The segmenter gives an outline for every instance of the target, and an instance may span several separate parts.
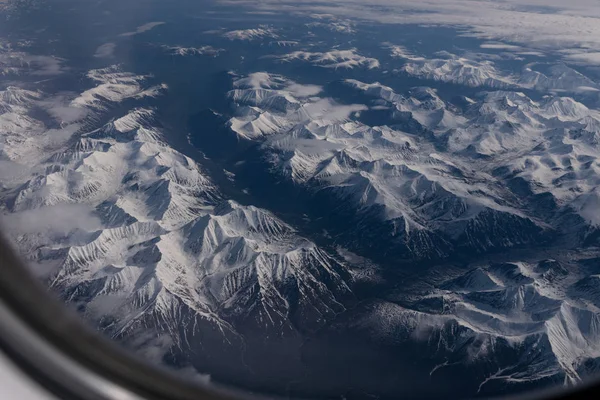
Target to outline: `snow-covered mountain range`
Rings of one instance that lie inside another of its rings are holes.
[[[158,345],[159,355],[179,351],[184,354],[189,346],[184,343],[212,331],[216,332],[215,344],[238,340],[241,333],[252,327],[258,332],[283,335],[290,331],[315,329],[344,309],[341,299],[351,296],[344,265],[268,211],[225,199],[198,164],[167,145],[153,109],[146,107],[132,107],[92,129],[105,118],[106,110],[122,102],[159,96],[165,85],[149,86],[145,77],[123,72],[116,67],[106,69],[90,71],[88,76],[95,85],[86,91],[57,100],[41,92],[12,87],[0,92],[3,110],[2,162],[3,166],[2,196],[3,220],[13,242],[40,276],[64,299],[111,337],[128,342],[140,351],[149,353]],[[55,117],[43,122],[27,115],[35,108],[50,106],[47,117]],[[160,343],[138,339],[159,334]],[[50,129],[50,124],[60,124],[60,128]],[[74,116],[67,122],[60,116]],[[8,180],[8,166],[14,172]]]
[[[499,89],[531,89],[545,93],[550,92],[558,93],[563,92],[571,93],[596,92],[600,89],[598,83],[569,66],[562,63],[552,65],[543,72],[539,70],[536,63],[527,64],[516,73],[504,71],[497,66],[494,60],[497,56],[486,54],[468,54],[461,56],[445,51],[438,52],[431,58],[413,54],[403,46],[385,43],[384,46],[393,58],[400,60],[404,63],[396,71],[418,78],[451,83],[473,87],[485,87]],[[507,58],[518,58],[518,55],[508,55]]]
[[[389,235],[415,257],[448,256],[457,250],[483,252],[493,249],[540,243],[547,235],[576,234],[584,235],[596,229],[598,222],[594,212],[597,206],[598,166],[597,125],[600,114],[567,97],[547,97],[535,102],[520,92],[486,92],[475,98],[462,97],[451,103],[443,101],[432,88],[418,87],[403,96],[385,85],[349,80],[337,84],[351,93],[353,99],[361,98],[362,104],[340,104],[330,97],[297,95],[290,89],[299,85],[280,76],[272,76],[260,73],[237,81],[230,96],[236,105],[236,116],[230,120],[231,129],[242,138],[261,141],[265,156],[276,171],[296,183],[333,196],[368,220],[375,219],[389,227]]]
[[[331,68],[335,69],[342,68],[351,69],[357,67],[363,67],[369,69],[379,68],[380,64],[378,60],[374,58],[366,57],[357,53],[357,49],[353,48],[345,50],[334,50],[323,52],[295,51],[277,58],[283,62],[290,62],[296,60],[307,62],[327,68]]]
[[[599,83],[582,69],[560,63],[531,63],[508,70],[499,60],[517,62],[521,54],[488,56],[459,50],[422,53],[360,34],[360,23],[323,14],[301,22],[302,35],[284,25],[234,24],[210,30],[202,25],[199,43],[181,34],[170,44],[171,21],[154,30],[161,42],[138,47],[140,59],[125,65],[110,65],[125,48],[160,23],[141,24],[94,47],[82,69],[59,57],[39,56],[0,42],[0,224],[38,277],[97,329],[156,363],[209,375],[216,381],[271,394],[327,398],[398,398],[442,398],[458,384],[464,397],[502,393],[554,385],[573,385],[600,371],[600,110],[596,110]],[[237,70],[224,73],[221,63],[235,63]],[[488,43],[476,51],[508,48]]]
[[[268,26],[260,26],[262,27],[248,29],[234,30],[223,33],[223,37],[232,40],[248,41],[259,40],[265,38],[277,39],[278,37],[276,30]]]
[[[236,79],[229,94],[234,110],[228,126],[240,139],[258,142],[263,159],[272,173],[312,194],[324,204],[335,205],[319,216],[338,214],[352,223],[327,229],[340,245],[368,254],[385,251],[401,260],[441,259],[527,248],[510,262],[482,262],[474,269],[454,271],[446,266],[433,269],[428,278],[414,280],[414,289],[404,285],[383,301],[376,301],[363,313],[352,313],[347,326],[396,344],[416,341],[431,359],[442,359],[430,371],[431,376],[453,365],[472,364],[483,368],[476,392],[495,391],[499,386],[548,382],[577,382],[597,369],[597,322],[600,314],[594,299],[597,258],[586,261],[576,253],[557,261],[550,258],[565,249],[597,246],[599,153],[598,112],[568,97],[546,96],[535,101],[519,91],[486,91],[472,98],[460,96],[444,101],[433,88],[417,87],[401,94],[382,84],[348,80],[337,82],[328,87],[307,87],[281,76],[260,72]],[[358,226],[348,235],[348,226]]]

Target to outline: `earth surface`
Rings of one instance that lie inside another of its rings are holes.
[[[600,6],[585,0],[564,2],[527,0],[498,2],[447,0],[433,3],[411,0],[343,1],[140,1],[0,0],[0,209],[3,231],[48,289],[100,332],[149,362],[175,371],[183,377],[266,395],[323,399],[436,399],[485,397],[578,385],[596,376],[600,369]]]

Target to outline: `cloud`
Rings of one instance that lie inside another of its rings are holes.
[[[28,176],[29,172],[29,168],[27,166],[19,164],[10,160],[6,160],[0,159],[0,188],[4,182],[5,183],[21,179]],[[0,152],[2,149],[2,145],[0,142]]]
[[[573,48],[582,53],[587,49],[600,52],[600,3],[592,0],[574,0],[569,2],[554,0],[506,0],[501,2],[480,0],[374,0],[367,2],[360,0],[333,0],[326,2],[315,2],[311,0],[266,0],[259,2],[247,0],[222,0],[222,3],[239,6],[244,5],[264,11],[277,11],[291,13],[299,13],[309,16],[316,14],[325,14],[339,18],[391,24],[420,24],[446,26],[451,26],[466,30],[466,34],[485,39],[521,45],[537,50],[555,52],[563,48]],[[599,60],[594,57],[588,57],[581,60],[593,64],[598,64]]]
[[[353,22],[349,20],[338,20],[333,16],[328,17],[321,15],[314,15],[310,17],[320,20],[327,19],[329,20],[326,22],[312,22],[305,25],[310,28],[317,27],[329,30],[333,32],[343,33],[350,34],[356,33]]]
[[[339,121],[344,121],[348,120],[351,114],[357,112],[364,111],[368,109],[367,105],[357,104],[341,105],[328,98],[323,98],[316,101],[305,104],[302,109],[307,117],[312,120],[322,120],[334,122]]]
[[[523,49],[519,46],[517,46],[501,43],[484,43],[480,45],[480,48],[484,49],[499,50],[505,50],[518,51]]]
[[[566,57],[566,59],[572,61],[576,63],[589,64],[600,65],[600,52],[592,52],[588,53],[573,54]]]
[[[296,97],[307,97],[314,96],[322,92],[323,88],[320,86],[307,84],[305,85],[294,83],[284,89],[289,92]]]
[[[575,87],[575,91],[579,93],[592,92],[599,92],[600,90],[600,89],[594,87],[584,86],[580,86],[576,88]]]
[[[63,236],[75,230],[80,230],[92,231],[101,228],[101,221],[94,215],[94,211],[90,206],[83,204],[59,204],[61,205],[50,206],[4,215],[0,217],[0,222],[3,227],[5,232],[10,232],[11,236],[16,236],[30,234],[42,234],[43,237],[48,238]]]
[[[71,101],[77,96],[73,93],[61,93],[54,96],[46,98],[37,102],[38,105],[48,112],[49,115],[62,126],[83,120],[88,114],[88,110],[78,107],[74,107],[70,105]]]
[[[10,52],[0,53],[0,76],[12,74],[30,73],[33,75],[45,76],[58,75],[64,71],[63,60],[56,57],[40,55],[33,55],[21,52]]]
[[[97,48],[96,53],[95,51],[94,57],[99,58],[108,58],[113,57],[115,48],[116,48],[116,44],[114,43],[105,43]]]
[[[165,24],[165,22],[152,22],[139,26],[134,32],[128,32],[120,34],[119,36],[123,37],[132,36],[151,30],[156,27]]]
[[[23,58],[27,65],[33,69],[32,74],[37,75],[44,76],[57,75],[63,72],[62,60],[58,58],[49,56],[32,55],[28,55]]]
[[[202,385],[207,385],[211,383],[210,375],[200,373],[194,368],[190,366],[174,368],[173,365],[165,363],[165,355],[170,353],[176,344],[171,335],[163,333],[158,333],[154,331],[143,332],[139,331],[131,340],[130,347],[135,348],[138,356],[151,363],[165,368],[165,370],[171,373],[176,373],[179,378]],[[96,304],[106,300],[107,296],[97,299]],[[118,300],[123,301],[123,299]]]

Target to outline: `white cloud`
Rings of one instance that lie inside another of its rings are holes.
[[[311,0],[265,0],[258,3],[250,0],[222,0],[223,3],[238,5],[243,4],[265,11],[282,11],[310,15],[327,13],[327,17],[345,18],[390,24],[419,24],[452,26],[467,30],[469,34],[484,39],[523,45],[534,49],[554,52],[560,49],[571,48],[583,53],[583,49],[591,49],[600,52],[600,3],[592,0],[573,0],[568,2],[555,0],[506,0],[501,2],[480,0],[374,0],[367,2],[360,0],[334,0],[327,2],[315,2]],[[598,65],[599,60],[594,57],[588,57],[581,60]]]
[[[34,66],[33,75],[38,75],[45,76],[56,75],[62,73],[63,69],[62,60],[58,58],[49,56],[32,55],[28,55],[23,58],[29,67]]]
[[[0,159],[0,183],[0,188],[4,182],[5,183],[14,181],[18,181],[24,177],[26,177],[29,172],[29,168],[27,166],[14,162],[10,160],[6,160]],[[0,142],[0,150],[2,149],[2,145]]]
[[[501,43],[484,43],[479,46],[484,49],[499,50],[506,50],[517,51],[523,49],[519,46],[517,46]]]
[[[80,121],[88,115],[88,110],[78,107],[74,107],[70,105],[71,101],[77,96],[73,93],[61,93],[54,96],[42,99],[36,103],[48,112],[50,116],[63,127],[67,124],[71,124],[75,122]]]
[[[600,89],[594,87],[584,86],[580,86],[576,88],[575,91],[580,93],[587,92],[599,92],[600,90]]]
[[[264,72],[257,72],[250,74],[246,77],[239,79],[234,82],[234,87],[247,88],[257,89],[272,88],[277,87],[282,84],[286,82],[285,78],[279,75],[275,75]]]
[[[285,88],[285,90],[290,92],[293,95],[297,97],[307,97],[314,96],[318,94],[322,91],[323,87],[316,85],[309,85],[311,84],[303,85],[295,83]]]
[[[84,204],[61,204],[57,205],[39,208],[2,216],[0,220],[6,232],[10,232],[14,236],[29,234],[42,234],[42,236],[47,238],[51,237],[62,236],[74,230],[80,229],[88,231],[92,231],[101,227],[101,222],[94,214],[92,209],[88,206]]]
[[[308,103],[303,106],[303,110],[308,117],[312,120],[322,120],[334,122],[348,120],[352,113],[363,111],[368,109],[366,105],[359,104],[341,105],[328,98],[323,98],[313,102]]]
[[[256,72],[250,74],[246,77],[238,79],[234,83],[234,87],[239,88],[262,89],[280,89],[296,97],[307,97],[314,96],[320,93],[324,89],[320,86],[311,84],[299,84],[288,80],[282,76],[268,73],[266,72]]]
[[[96,53],[95,51],[94,57],[99,58],[108,58],[113,56],[116,45],[113,43],[105,43],[97,48]]]
[[[320,15],[312,16],[312,17],[319,20],[328,19],[328,21],[324,22],[320,22],[322,21],[308,23],[307,27],[311,28],[316,27],[327,29],[333,32],[343,33],[350,34],[356,33],[353,22],[349,20],[338,20],[333,16],[329,18],[324,17]]]
[[[577,63],[589,64],[600,65],[600,52],[592,52],[588,53],[585,53],[573,54],[566,57],[567,60],[573,61]]]
[[[123,37],[132,36],[148,31],[158,26],[165,24],[165,22],[152,22],[145,24],[138,27],[135,31],[123,33],[119,35]]]
[[[40,55],[33,55],[21,52],[13,52],[9,51],[0,53],[0,76],[12,74],[30,73],[33,75],[45,76],[58,75],[64,71],[63,60],[56,57]]]

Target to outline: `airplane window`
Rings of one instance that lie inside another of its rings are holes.
[[[17,368],[53,396],[82,399],[213,398],[394,399],[434,400],[526,396],[590,395],[600,371],[600,4],[586,0],[568,2],[527,0],[486,1],[348,0],[118,0],[0,0],[0,225],[3,237],[0,267],[0,348]]]

